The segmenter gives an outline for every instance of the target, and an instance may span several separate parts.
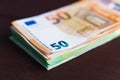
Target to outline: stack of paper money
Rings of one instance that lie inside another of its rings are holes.
[[[61,8],[51,11],[35,16],[18,20],[13,21],[12,24],[11,30],[12,34],[10,38],[14,42],[23,49],[37,61],[42,65],[48,70],[53,68],[74,58],[90,50],[99,46],[116,38],[120,35],[120,16],[118,11],[111,9],[113,8],[106,7],[104,3],[100,3],[93,1],[85,0],[83,1],[79,1],[77,2]]]

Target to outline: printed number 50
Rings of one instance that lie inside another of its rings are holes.
[[[56,49],[57,50],[62,48],[63,47],[68,47],[69,45],[67,42],[63,41],[59,41],[58,43],[54,43],[50,45],[52,47]]]

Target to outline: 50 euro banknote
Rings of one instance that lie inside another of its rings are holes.
[[[64,54],[65,51],[72,51],[81,46],[86,44],[88,42],[97,38],[98,38],[99,34],[101,34],[105,32],[109,32],[108,33],[116,30],[120,28],[120,15],[116,12],[97,3],[88,1],[79,1],[77,2],[72,4],[55,10],[51,11],[35,16],[18,20],[13,21],[12,24],[15,29],[21,34],[33,45],[39,50],[43,53],[40,53],[48,58],[51,57],[55,55],[60,55]]]

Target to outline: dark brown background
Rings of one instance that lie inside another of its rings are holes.
[[[90,51],[85,54],[55,68],[49,71],[46,70],[39,64],[22,50],[9,40],[10,32],[10,22],[14,20],[27,17],[32,16],[48,11],[52,10],[57,8],[71,3],[77,0],[0,0],[0,80],[66,80],[64,79],[69,80],[120,80],[120,38],[118,38],[102,46]]]

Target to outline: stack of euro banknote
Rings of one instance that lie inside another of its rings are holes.
[[[85,0],[81,1],[78,1],[74,3],[55,10],[50,11],[36,16],[31,17],[13,21],[12,24],[11,31],[11,35],[10,39],[24,50],[30,55],[43,66],[48,70],[49,70],[57,66],[70,60],[83,54],[90,50],[95,48],[108,42],[120,36],[120,11],[119,13],[120,7],[119,0]]]

